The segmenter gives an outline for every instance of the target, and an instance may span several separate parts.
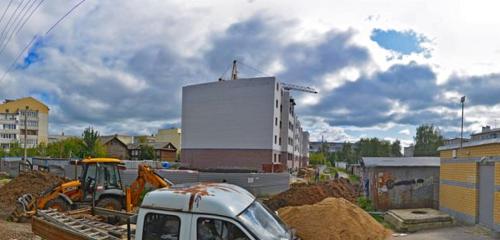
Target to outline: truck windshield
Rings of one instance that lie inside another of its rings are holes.
[[[238,216],[239,220],[252,232],[261,240],[282,239],[291,239],[292,235],[285,225],[276,215],[266,208],[258,201],[254,201],[247,209]]]

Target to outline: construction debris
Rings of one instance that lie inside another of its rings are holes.
[[[365,211],[348,201],[342,198],[327,198],[317,204],[282,208],[278,210],[280,218],[289,226],[296,229],[298,237],[304,240],[380,240],[388,238],[392,232],[386,229]]]
[[[355,203],[359,194],[357,186],[350,183],[348,179],[339,179],[326,182],[311,184],[302,183],[292,184],[290,189],[272,197],[264,202],[270,209],[275,210],[288,206],[298,206],[317,203],[328,197],[341,197],[351,202]]]
[[[32,194],[36,198],[43,192],[63,183],[66,179],[51,174],[39,171],[32,171],[30,172],[24,172],[0,188],[0,218],[4,218],[8,216],[16,207],[16,202],[18,198],[24,194]]]

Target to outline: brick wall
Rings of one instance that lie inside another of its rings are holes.
[[[440,206],[449,209],[462,213],[466,214],[475,218],[477,214],[477,208],[478,200],[477,189],[470,189],[462,187],[454,186],[443,184],[441,184],[440,189]]]
[[[477,163],[461,163],[451,162],[449,163],[442,163],[440,170],[440,178],[446,180],[456,181],[468,183],[477,183]]]
[[[483,157],[494,157],[487,161],[495,161],[495,184],[496,188],[500,189],[500,161],[496,160],[500,155],[500,143],[495,143],[469,147],[464,147],[463,149],[445,150],[440,152],[441,161],[440,174],[440,208],[461,220],[471,223],[477,223],[479,214],[479,178],[479,163]],[[500,192],[494,192],[494,199],[495,203],[494,210],[494,220],[495,224],[500,224]],[[453,150],[456,154],[456,158],[453,158]]]
[[[490,156],[500,156],[500,144],[496,143],[497,144],[491,144],[469,147],[465,147],[462,149],[455,149],[456,151],[456,156],[459,158],[479,157]],[[440,157],[443,159],[448,159],[452,158],[453,150],[446,150],[440,152]]]

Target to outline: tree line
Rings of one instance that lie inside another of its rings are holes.
[[[332,164],[335,162],[359,163],[362,157],[401,157],[402,155],[401,151],[402,149],[400,140],[396,140],[392,142],[375,138],[363,138],[354,143],[344,142],[341,150],[334,152],[329,152],[328,145],[325,143],[320,146],[320,151],[316,153],[310,153],[310,164]],[[438,147],[443,145],[443,138],[440,133],[438,128],[430,124],[426,124],[419,126],[416,130],[416,135],[414,138],[414,156],[439,156]]]
[[[27,148],[27,157],[41,157],[64,158],[75,158],[98,157],[106,157],[106,150],[99,138],[99,132],[88,126],[82,133],[82,138],[70,137],[62,140],[47,144],[42,142],[36,148]],[[17,157],[24,156],[24,149],[19,142],[16,142],[11,144],[8,152],[0,148],[0,157]]]
[[[91,157],[110,157],[107,153],[106,148],[101,141],[99,132],[91,127],[87,127],[83,132],[81,138],[75,137],[71,137],[47,144],[42,142],[36,148],[27,148],[27,157],[40,157],[63,158],[77,158],[81,159]],[[138,137],[139,147],[139,155],[136,157],[140,160],[156,160],[156,156],[154,147],[147,144],[147,139],[144,137]],[[0,148],[0,158],[5,157],[20,157],[24,156],[24,149],[19,142],[16,142],[11,144],[8,152]]]

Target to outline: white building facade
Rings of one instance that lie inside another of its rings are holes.
[[[297,118],[288,113],[290,102],[289,94],[274,77],[264,77],[213,82],[183,87],[182,106],[182,124],[183,134],[182,141],[181,162],[186,166],[199,169],[244,169],[262,171],[299,167],[300,163],[288,162],[288,154],[297,155],[301,154],[300,150],[294,151],[294,144],[303,145],[298,139],[294,139],[294,128],[288,128],[290,124],[296,125]],[[303,140],[303,133],[298,134],[298,128],[296,136],[300,135]],[[302,159],[304,154],[298,158]]]

